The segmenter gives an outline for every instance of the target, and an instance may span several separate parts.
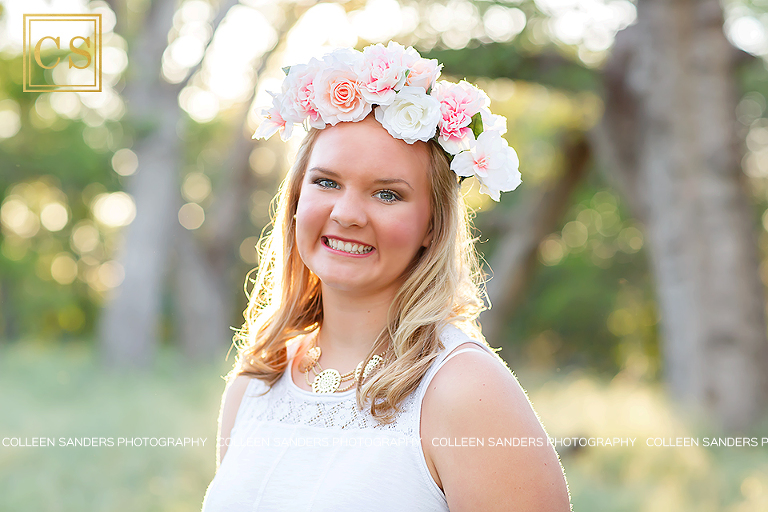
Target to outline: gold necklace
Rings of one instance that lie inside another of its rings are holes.
[[[311,386],[314,393],[327,393],[344,392],[354,387],[362,370],[362,379],[364,379],[377,367],[383,362],[383,356],[374,354],[364,369],[362,368],[363,360],[358,364],[355,370],[342,375],[340,372],[334,369],[323,369],[319,364],[319,359],[322,353],[321,349],[316,345],[317,337],[316,333],[311,344],[307,351],[300,361],[299,366],[299,372],[304,373],[307,384]],[[355,378],[347,387],[340,388],[341,382]],[[309,377],[310,370],[315,373],[315,378],[311,383]]]

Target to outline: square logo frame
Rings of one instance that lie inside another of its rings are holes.
[[[56,91],[79,92],[102,92],[102,14],[24,14],[23,45],[23,92],[49,92]],[[93,39],[94,49],[93,58],[94,76],[93,83],[81,84],[32,84],[32,69],[35,45],[31,42],[31,28],[34,21],[85,21],[94,23]]]

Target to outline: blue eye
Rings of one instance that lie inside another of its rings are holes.
[[[393,203],[400,200],[399,196],[392,191],[390,190],[384,190],[377,192],[380,193],[386,194],[392,197],[388,199],[382,197],[381,199],[386,202],[391,203]]]
[[[376,193],[379,194],[385,194],[387,197],[380,197],[381,200],[387,203],[393,203],[401,200],[401,198],[394,192],[390,190],[382,190]],[[332,180],[325,178],[317,178],[311,183],[315,184],[324,189],[337,188],[335,187],[322,184],[323,182],[327,182],[335,185],[336,183]]]
[[[332,180],[324,178],[319,178],[315,180],[314,179],[313,184],[317,184],[322,188],[332,188],[334,187],[329,187],[322,185],[320,185],[320,182],[323,182],[336,183],[332,181]]]

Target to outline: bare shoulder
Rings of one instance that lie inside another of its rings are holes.
[[[547,435],[524,390],[510,370],[500,360],[470,342],[456,348],[473,347],[479,349],[464,352],[453,357],[440,369],[430,383],[422,404],[422,443],[430,470],[436,472],[436,482],[443,488],[451,512],[474,510],[501,510],[566,512],[570,510],[570,501],[565,477],[556,452],[547,442]]]
[[[219,466],[226,452],[226,446],[236,419],[239,408],[246,390],[252,378],[246,375],[240,375],[228,383],[223,394],[220,410],[218,426],[218,437],[217,466]]]

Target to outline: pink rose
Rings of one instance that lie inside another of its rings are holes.
[[[390,41],[386,48],[381,44],[369,45],[363,51],[363,59],[356,69],[359,79],[360,89],[367,102],[380,105],[390,105],[394,100],[396,92],[404,85],[407,69],[403,64],[404,47],[396,42]]]
[[[262,110],[262,115],[264,118],[252,138],[257,140],[258,138],[269,139],[275,132],[280,131],[280,136],[283,141],[287,141],[291,137],[293,126],[293,122],[288,122],[282,117],[281,113],[284,96],[269,92],[273,97],[273,105],[271,108]]]
[[[282,117],[288,121],[301,124],[305,119],[309,120],[310,126],[321,129],[325,127],[325,124],[316,108],[314,101],[314,87],[313,80],[323,66],[323,62],[313,57],[307,65],[302,64],[291,66],[288,74],[283,82],[282,89],[284,97]]]
[[[423,59],[414,48],[409,47],[403,57],[403,63],[409,70],[406,80],[404,85],[422,87],[427,91],[434,86],[437,79],[441,75],[442,64],[438,64],[438,61],[434,59]]]
[[[442,81],[435,84],[431,94],[440,101],[442,118],[438,126],[440,134],[437,140],[448,153],[455,154],[460,151],[468,149],[474,139],[474,135],[469,127],[472,117],[483,109],[487,109],[490,103],[489,99],[483,91],[463,80],[458,84]]]
[[[331,125],[335,125],[339,122],[356,122],[365,118],[373,110],[370,102],[366,101],[361,92],[355,67],[363,56],[358,52],[345,51],[343,52],[334,52],[324,57],[323,62],[323,68],[315,77],[313,81],[314,103],[324,122]]]

